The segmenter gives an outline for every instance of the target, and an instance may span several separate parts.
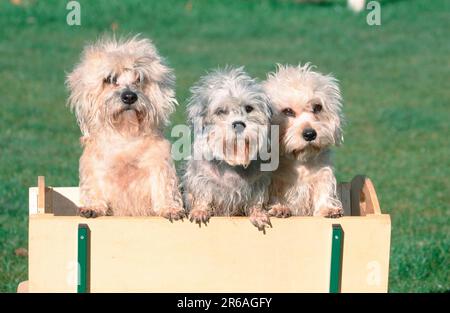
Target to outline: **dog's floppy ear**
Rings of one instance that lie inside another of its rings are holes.
[[[190,88],[191,95],[188,101],[187,108],[187,115],[189,124],[198,130],[203,128],[207,114],[207,111],[211,96],[210,94],[212,91],[208,82],[209,73],[208,75],[201,77],[200,81],[196,84]]]
[[[207,105],[205,103],[206,99],[200,96],[200,91],[194,86],[191,90],[192,94],[188,101],[187,110],[188,116],[188,123],[196,129],[202,129],[204,125],[204,119],[206,116]]]
[[[325,101],[329,109],[333,115],[332,119],[335,125],[334,137],[335,145],[338,146],[343,143],[343,133],[342,128],[344,121],[342,110],[342,97],[338,81],[332,74],[328,74],[323,76],[325,88]]]
[[[89,137],[89,128],[88,124],[94,119],[94,105],[90,101],[83,80],[83,72],[82,65],[78,65],[72,72],[67,75],[66,81],[66,85],[69,90],[70,94],[68,100],[68,104],[70,108],[75,114],[79,126],[82,133],[85,138]]]
[[[152,103],[159,105],[153,108],[156,110],[156,122],[161,126],[168,125],[170,114],[174,111],[176,106],[178,103],[175,97],[175,93],[174,89],[175,85],[175,76],[172,69],[167,64],[164,58],[159,55],[157,49],[149,39],[139,39],[136,37],[126,43],[131,50],[137,55],[134,65],[135,69],[142,74],[146,79],[150,80],[150,83],[144,91],[146,95]]]
[[[274,106],[270,98],[263,88],[261,90],[261,94],[263,95],[262,100],[264,112],[268,118],[270,123],[272,122],[273,114],[274,116],[273,106]]]
[[[340,146],[344,141],[343,133],[341,125],[341,121],[338,121],[339,125],[336,125],[335,131],[334,134],[335,145],[338,146]]]
[[[89,69],[96,66],[102,60],[103,56],[100,46],[105,43],[101,41],[96,43],[88,45],[83,49],[81,60],[70,73],[66,76],[66,85],[70,93],[68,100],[68,104],[71,110],[75,113],[79,127],[84,137],[88,139],[90,125],[96,117],[95,97],[90,94],[93,88],[97,88],[98,83],[95,77],[93,79],[89,74]]]
[[[166,126],[169,122],[169,117],[175,110],[178,103],[175,97],[175,93],[174,89],[175,83],[175,76],[170,68],[164,64],[162,60],[154,60],[149,64],[142,65],[148,70],[146,72],[151,74],[143,74],[146,76],[152,81],[144,91],[151,103],[153,103],[156,115],[155,121],[158,127]]]

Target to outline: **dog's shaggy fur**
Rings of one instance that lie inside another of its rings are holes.
[[[80,212],[81,216],[90,217],[105,215],[120,215],[139,216],[158,215],[173,219],[181,218],[184,213],[175,170],[170,154],[170,143],[163,137],[162,128],[167,124],[170,113],[174,110],[176,103],[174,92],[174,76],[171,69],[165,63],[150,40],[135,37],[127,40],[103,39],[85,48],[81,61],[67,78],[67,84],[70,90],[69,104],[75,113],[83,135],[81,139],[84,150],[80,160],[80,198],[82,205]]]
[[[194,131],[193,155],[187,163],[183,182],[186,206],[190,212],[190,220],[199,224],[206,223],[211,215],[219,216],[224,215],[228,216],[249,215],[252,223],[262,231],[270,222],[265,206],[268,200],[268,189],[270,182],[270,173],[261,171],[259,153],[267,139],[272,114],[269,101],[260,84],[246,74],[242,68],[227,68],[213,72],[202,78],[198,84],[191,89],[192,94],[188,106],[188,116],[191,127]]]
[[[277,72],[269,74],[267,79],[264,83],[264,87],[274,106],[274,123],[280,126],[280,161],[278,169],[274,172],[270,189],[270,215],[281,217],[286,217],[290,215],[307,215],[336,217],[343,214],[342,206],[336,195],[336,181],[330,156],[330,147],[341,143],[343,139],[341,130],[342,118],[342,101],[339,87],[336,79],[329,75],[323,75],[312,70],[311,65],[307,64],[303,66],[278,66]]]

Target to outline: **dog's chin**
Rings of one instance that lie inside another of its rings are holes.
[[[142,129],[142,125],[144,122],[144,114],[138,110],[132,107],[126,107],[119,110],[113,113],[112,118],[112,125],[115,130],[116,131],[122,134],[137,135],[141,133]]]
[[[300,160],[306,160],[311,158],[315,156],[320,153],[320,151],[324,148],[313,142],[309,142],[297,148],[285,152],[286,155],[293,159]]]
[[[226,157],[224,160],[225,163],[232,167],[243,166],[241,167],[247,168],[250,164],[251,161],[250,158],[244,158],[230,157],[232,158]]]
[[[133,107],[124,107],[126,108],[122,108],[114,113],[113,116],[113,120],[117,123],[127,123],[127,122],[135,124],[136,122],[138,123],[142,122],[144,116],[143,112],[140,111]]]
[[[224,160],[228,165],[233,166],[243,166],[245,169],[249,165],[252,159],[251,155],[253,150],[251,146],[250,138],[245,136],[241,136],[243,137],[239,137],[243,146],[238,144],[238,136],[229,141],[228,143],[224,142]]]

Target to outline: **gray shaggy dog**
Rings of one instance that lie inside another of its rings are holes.
[[[192,95],[188,104],[188,120],[194,133],[193,154],[187,162],[183,179],[184,197],[190,220],[200,225],[209,221],[210,216],[249,216],[251,223],[264,232],[266,226],[271,226],[266,207],[268,200],[268,188],[270,184],[270,172],[263,172],[260,168],[262,161],[259,153],[267,146],[272,114],[269,101],[260,84],[246,74],[243,67],[217,70],[203,77],[191,90]]]

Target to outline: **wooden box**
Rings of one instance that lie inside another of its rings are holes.
[[[19,291],[42,292],[272,292],[387,292],[388,280],[391,224],[389,215],[381,213],[375,191],[370,180],[363,176],[356,176],[352,182],[339,184],[338,193],[344,205],[346,216],[338,219],[315,217],[293,217],[285,219],[271,218],[273,226],[264,233],[259,231],[244,217],[213,217],[208,225],[200,227],[185,220],[172,223],[160,217],[105,217],[90,219],[74,216],[79,200],[78,187],[46,187],[42,176],[37,186],[29,189],[29,281],[19,284]]]

